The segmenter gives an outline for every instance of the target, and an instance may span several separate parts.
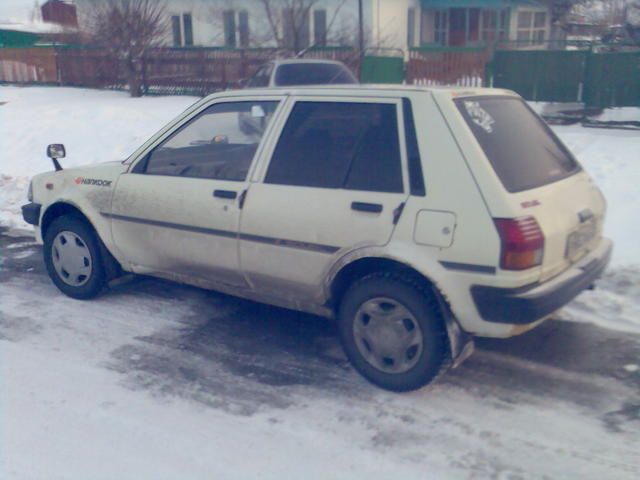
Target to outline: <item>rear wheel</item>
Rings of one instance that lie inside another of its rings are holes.
[[[106,277],[98,239],[92,228],[80,217],[73,215],[65,215],[54,220],[46,231],[44,238],[44,260],[49,275],[54,284],[64,293],[71,297],[79,299],[87,299],[95,296],[104,288],[106,281]]]
[[[343,347],[354,368],[369,381],[383,388],[394,391],[409,391],[423,387],[436,377],[445,363],[448,351],[445,329],[436,300],[431,292],[422,287],[409,276],[392,273],[374,273],[355,282],[346,292],[339,310],[339,326]]]

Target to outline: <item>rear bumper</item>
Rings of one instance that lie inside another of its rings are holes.
[[[593,285],[594,281],[600,277],[610,261],[612,250],[612,241],[604,239],[596,249],[560,275],[543,283],[535,284],[515,289],[500,288],[476,285],[471,287],[472,298],[481,317],[488,322],[519,325],[532,323],[545,317],[567,304],[581,292]]]
[[[38,226],[40,218],[41,205],[36,203],[29,203],[21,207],[22,211],[22,216],[26,223],[36,226]]]

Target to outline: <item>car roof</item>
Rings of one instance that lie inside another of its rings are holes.
[[[501,95],[518,96],[515,92],[506,89],[471,87],[435,86],[402,85],[392,84],[329,84],[331,85],[250,88],[252,89],[229,90],[212,94],[208,98],[250,96],[299,95],[305,95],[328,96],[332,95],[347,96],[372,96],[389,97],[406,95],[412,92],[425,92],[440,95],[449,95],[453,97],[491,95]]]
[[[328,64],[339,65],[344,66],[344,63],[334,60],[319,59],[293,58],[288,58],[286,59],[277,59],[270,62],[277,66],[279,65],[296,64]]]

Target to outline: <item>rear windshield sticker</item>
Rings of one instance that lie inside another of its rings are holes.
[[[475,124],[479,126],[488,133],[493,133],[493,125],[495,121],[487,111],[483,109],[477,101],[464,101],[464,105],[467,112],[471,119]]]

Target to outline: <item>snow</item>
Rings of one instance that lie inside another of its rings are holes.
[[[639,443],[632,426],[617,421],[617,403],[633,394],[631,389],[603,377],[593,377],[519,359],[498,352],[478,351],[467,364],[433,387],[404,395],[394,395],[369,386],[353,372],[312,358],[294,357],[277,344],[271,355],[257,348],[252,356],[253,374],[269,368],[299,371],[300,378],[308,375],[312,382],[272,383],[232,371],[212,353],[232,346],[224,335],[224,318],[233,315],[232,326],[246,322],[257,326],[256,344],[275,339],[260,337],[261,311],[193,289],[175,286],[168,297],[165,286],[140,283],[84,303],[60,295],[44,277],[17,276],[1,285],[0,318],[0,412],[0,476],[4,479],[171,479],[394,478],[465,479],[470,478],[563,478],[567,471],[583,479],[618,478],[637,470],[635,459]],[[588,399],[598,398],[599,410],[620,431],[614,434],[602,429],[603,420],[590,409],[563,398],[562,389],[583,392]],[[250,333],[230,331],[235,343],[252,346]],[[520,390],[534,381],[552,387],[527,393]],[[203,327],[212,333],[194,337],[195,345],[188,340],[189,332],[202,332]],[[320,356],[326,348],[313,347],[311,355]],[[237,360],[247,353],[232,351],[228,354]],[[202,317],[202,307],[216,318]],[[630,361],[621,359],[620,369]]]
[[[554,128],[602,188],[610,204],[606,232],[617,243],[613,264],[594,292],[585,292],[560,313],[558,326],[537,328],[529,348],[532,356],[556,342],[561,353],[581,347],[586,338],[591,339],[580,358],[596,356],[592,370],[610,368],[616,375],[562,369],[562,361],[540,361],[485,347],[432,388],[398,396],[371,387],[349,369],[334,335],[325,335],[314,319],[300,331],[316,330],[314,335],[297,333],[299,314],[268,308],[199,290],[142,278],[87,303],[62,296],[45,277],[37,248],[28,236],[2,247],[0,266],[0,478],[9,480],[42,479],[103,479],[390,478],[464,479],[469,478],[566,478],[637,478],[640,471],[637,420],[627,420],[625,406],[637,404],[637,359],[624,342],[640,332],[640,251],[638,247],[640,198],[640,133],[631,131],[563,126]],[[43,152],[48,143],[66,143],[65,167],[122,158],[197,99],[193,97],[148,97],[132,100],[125,93],[82,89],[2,86],[0,92],[0,224],[12,228],[13,235],[26,228],[18,209],[25,202],[29,176],[53,168]],[[612,361],[599,359],[607,344],[615,347]],[[25,267],[12,272],[9,260]],[[602,329],[573,322],[601,325]]]
[[[12,22],[0,23],[0,29],[21,32],[26,32],[38,34],[51,33],[60,33],[66,30],[60,25],[51,23],[34,21],[25,23],[19,22]]]

